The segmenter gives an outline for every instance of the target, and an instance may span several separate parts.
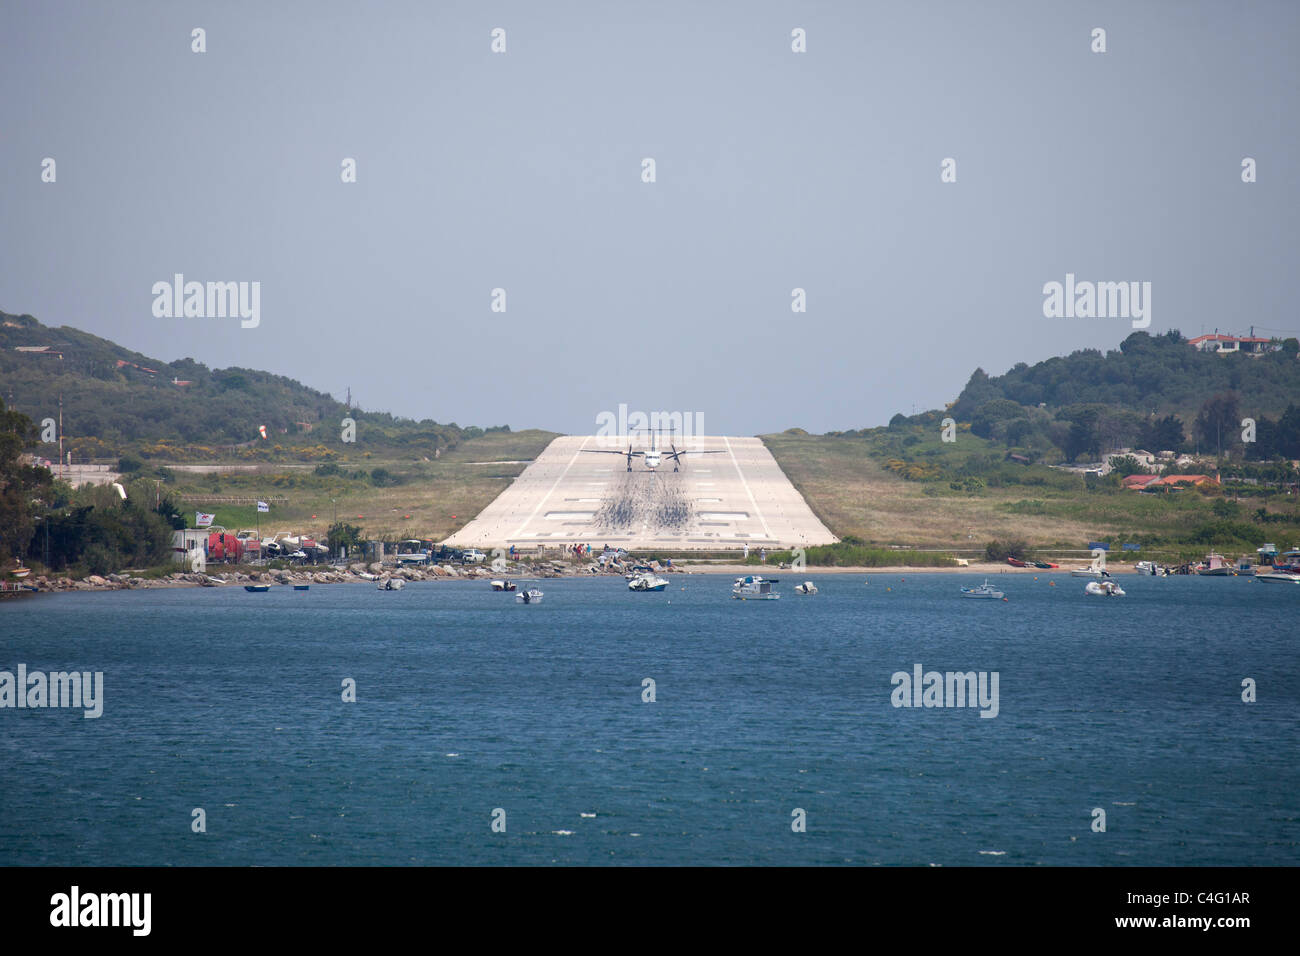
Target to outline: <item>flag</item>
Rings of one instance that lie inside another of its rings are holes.
[[[261,501],[257,501],[257,511],[260,513],[269,513],[269,507],[268,503]]]
[[[215,514],[208,514],[200,512],[196,512],[196,517],[195,524],[197,528],[203,528],[210,527],[215,518]]]

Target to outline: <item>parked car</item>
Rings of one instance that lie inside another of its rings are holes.
[[[487,555],[483,552],[477,549],[468,549],[463,552],[462,563],[481,563],[486,559]]]

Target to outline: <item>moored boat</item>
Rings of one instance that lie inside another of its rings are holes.
[[[989,583],[987,579],[980,585],[975,587],[965,588],[961,588],[961,594],[963,598],[980,599],[1004,599],[1004,593]]]
[[[806,581],[795,586],[794,591],[799,594],[814,595],[818,593],[818,590],[814,583],[810,581]]]
[[[404,579],[396,576],[377,581],[376,589],[383,591],[394,591],[402,589],[405,583]]]
[[[508,580],[493,580],[490,582],[491,588],[494,592],[511,592],[516,591],[517,587],[515,583]]]
[[[296,591],[304,591],[309,590],[309,585],[303,584],[295,584],[292,588]]]
[[[244,589],[249,592],[258,593],[264,593],[270,591],[270,586],[263,584],[261,585],[244,585]]]
[[[540,603],[543,599],[545,593],[540,590],[535,588],[531,588],[516,594],[516,603],[527,604],[535,604]]]
[[[1219,554],[1211,552],[1196,569],[1197,575],[1210,576],[1233,576],[1236,572],[1233,567]]]
[[[747,575],[736,579],[732,593],[733,598],[743,600],[779,600],[780,594],[772,590],[772,585],[776,583],[776,579],[765,579],[757,575]]]
[[[1285,583],[1300,584],[1300,573],[1278,570],[1274,569],[1269,571],[1258,573],[1254,575],[1256,581],[1263,583]]]
[[[659,577],[651,572],[641,572],[628,581],[628,590],[640,592],[663,592],[669,583],[666,579]]]

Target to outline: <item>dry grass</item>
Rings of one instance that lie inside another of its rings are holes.
[[[982,548],[989,539],[1021,538],[1036,544],[1060,544],[1079,549],[1090,539],[1126,530],[1132,524],[1057,514],[1014,514],[1004,509],[1013,502],[1045,497],[1043,492],[1020,487],[989,489],[978,495],[926,494],[926,487],[938,490],[934,484],[903,480],[866,455],[866,446],[858,441],[807,435],[778,434],[761,436],[784,471],[823,522],[839,537],[853,535],[869,543],[919,548]]]

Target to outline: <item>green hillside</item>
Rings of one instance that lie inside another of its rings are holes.
[[[127,455],[157,462],[210,460],[319,461],[352,454],[358,447],[342,442],[340,424],[346,416],[354,419],[365,438],[365,450],[378,457],[432,458],[466,439],[509,428],[487,429],[405,419],[349,407],[330,396],[286,377],[244,368],[211,369],[189,358],[169,363],[124,348],[110,341],[67,326],[47,327],[31,316],[0,313],[0,395],[9,407],[37,421],[58,415],[58,396],[62,395],[65,447],[76,458],[109,458]],[[265,425],[269,438],[262,440],[258,428]],[[44,353],[17,350],[45,347]]]

